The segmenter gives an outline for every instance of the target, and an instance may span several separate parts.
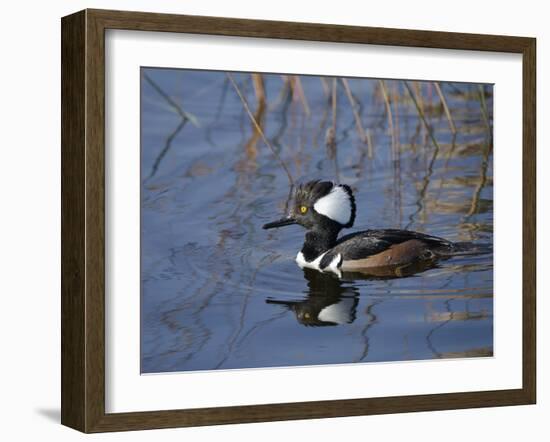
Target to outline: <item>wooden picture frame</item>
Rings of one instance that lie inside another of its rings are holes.
[[[536,401],[536,187],[536,120],[536,70],[536,42],[534,38],[315,24],[99,10],[85,10],[62,18],[62,349],[62,424],[86,432],[98,432],[316,418],[529,404]],[[106,413],[105,406],[105,79],[105,29],[116,29],[316,41],[515,53],[522,55],[523,73],[523,240],[523,386],[518,389],[324,401],[124,413]]]

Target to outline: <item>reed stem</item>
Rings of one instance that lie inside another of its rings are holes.
[[[251,111],[245,98],[241,92],[238,86],[230,73],[226,73],[232,85],[240,99],[244,107],[256,130],[257,130],[265,144],[268,146],[286,173],[288,178],[291,185],[294,186],[294,180],[288,168],[278,153],[267,139],[264,133]]]
[[[352,110],[354,116],[357,129],[360,139],[363,143],[367,143],[367,138],[364,130],[362,126],[361,119],[358,109],[358,105],[353,95],[348,83],[347,79],[341,77],[341,81],[351,106]]]
[[[372,144],[371,132],[369,128],[367,128],[366,133],[367,146],[368,158],[371,159],[372,159],[374,155],[373,142]]]
[[[395,158],[395,151],[396,147],[395,132],[393,121],[393,116],[389,96],[384,80],[379,80],[379,82],[381,89],[386,108],[387,115],[388,121],[388,126],[390,133],[392,145],[392,160],[396,159]]]
[[[188,120],[194,123],[198,126],[198,124],[195,117],[187,112],[171,97],[153,80],[144,72],[142,72],[143,77],[153,88],[170,106],[171,108],[175,110],[178,115],[183,119]]]
[[[332,88],[332,126],[335,136],[336,132],[337,112],[337,79],[335,78],[333,79]]]
[[[483,85],[479,84],[481,85],[478,85],[478,89],[480,104],[482,115],[489,134],[489,135],[493,135],[491,133],[491,128],[489,120],[488,115],[485,97],[485,93]]]
[[[422,109],[420,106],[418,101],[415,95],[407,81],[403,81],[404,84],[407,90],[409,95],[411,98],[424,125],[429,136],[438,151],[440,147],[435,138],[433,134],[433,130],[428,122]]]
[[[181,120],[178,125],[167,138],[164,147],[156,157],[150,172],[146,180],[151,179],[156,174],[161,162],[170,149],[173,141],[180,131],[181,131],[188,121],[194,122],[198,127],[198,124],[195,117],[183,110],[181,106],[171,97],[151,78],[144,72],[141,73],[143,77],[153,88],[170,106],[180,116]]]
[[[455,135],[457,131],[456,132],[456,127],[446,100],[441,88],[438,82],[434,82],[434,85],[437,93],[443,106],[449,125],[452,134]]]
[[[296,93],[296,95],[301,102],[303,107],[304,112],[308,118],[311,114],[310,110],[301,81],[299,77],[300,76],[293,76],[293,93]]]

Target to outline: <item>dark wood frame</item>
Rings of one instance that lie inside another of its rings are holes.
[[[536,40],[532,38],[314,24],[99,10],[86,10],[62,18],[62,339],[62,423],[84,432],[97,432],[315,418],[527,404],[535,404],[536,396],[536,153]],[[287,39],[517,53],[523,56],[523,383],[520,389],[292,403],[106,414],[105,409],[105,278],[104,261],[105,239],[105,128],[104,39],[106,29],[119,29]]]

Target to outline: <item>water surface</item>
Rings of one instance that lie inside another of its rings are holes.
[[[142,68],[141,111],[141,367],[143,373],[364,362],[491,356],[493,351],[493,265],[491,253],[454,257],[428,270],[406,277],[355,278],[300,270],[294,259],[303,242],[304,230],[298,226],[266,231],[260,226],[283,215],[289,191],[288,178],[271,150],[263,143],[225,72]],[[458,241],[488,246],[493,242],[492,123],[492,86],[441,82],[441,91],[457,131],[453,136],[446,110],[434,83],[351,79],[344,81],[310,76],[292,77],[275,74],[256,76],[235,72],[234,78],[269,140],[296,179],[333,179],[353,187],[358,209],[355,226],[344,233],[371,228],[406,228]],[[363,132],[357,126],[358,115]]]

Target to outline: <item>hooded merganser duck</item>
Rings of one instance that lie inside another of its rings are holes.
[[[341,277],[343,272],[361,272],[370,273],[381,268],[399,268],[434,262],[441,258],[449,257],[454,248],[454,243],[441,238],[412,231],[396,229],[381,229],[360,231],[338,238],[341,229],[353,227],[356,215],[356,205],[354,196],[350,187],[344,184],[336,184],[330,181],[315,180],[303,184],[296,188],[288,215],[280,220],[263,225],[264,230],[295,224],[299,224],[307,229],[303,246],[295,259],[301,268],[309,268],[324,272],[331,272]]]

